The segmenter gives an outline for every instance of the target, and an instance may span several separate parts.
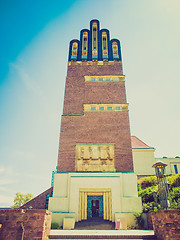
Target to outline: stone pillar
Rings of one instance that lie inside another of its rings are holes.
[[[30,240],[34,239],[39,240],[49,240],[48,236],[50,235],[51,221],[51,212],[48,211],[43,209],[42,210],[36,209],[38,210],[32,209],[0,209],[0,226],[1,224],[0,233],[0,239],[7,240]]]
[[[179,240],[180,238],[180,210],[159,210],[161,211],[153,212],[151,213],[152,223],[153,223],[153,227],[155,234],[159,240]]]

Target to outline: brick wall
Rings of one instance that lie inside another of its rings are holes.
[[[159,240],[179,240],[180,238],[180,210],[160,210],[162,211],[152,212],[151,215],[152,221],[155,234]]]
[[[31,239],[38,240],[47,240],[50,233],[51,221],[51,212],[50,212],[46,210],[33,210],[13,209],[0,209],[0,224],[3,224],[2,225],[0,229],[0,240],[33,240]]]
[[[117,172],[132,172],[133,170],[132,156],[130,135],[129,126],[128,112],[122,112],[89,112],[82,116],[62,116],[61,125],[61,131],[59,153],[59,158],[57,172],[71,172],[75,171],[75,149],[76,143],[115,143],[115,167]]]
[[[30,207],[32,207],[32,209],[46,209],[46,197],[49,193],[49,196],[51,196],[51,192],[53,191],[53,187],[52,187],[48,189],[42,193],[35,197],[31,200],[29,201],[25,204],[20,207],[22,209],[26,209]]]
[[[61,127],[58,162],[57,171],[60,172],[71,172],[75,171],[75,149],[76,143],[115,143],[115,167],[117,172],[133,172],[133,165],[131,144],[128,111],[113,112],[88,112],[84,113],[83,104],[98,103],[96,104],[105,103],[115,104],[120,103],[126,103],[125,82],[85,82],[84,76],[92,76],[123,75],[122,70],[122,63],[119,61],[115,62],[110,66],[108,61],[99,66],[97,62],[92,62],[92,65],[88,65],[87,62],[83,62],[79,65],[75,62],[71,62],[71,64],[68,68],[66,83],[63,114],[61,121]],[[79,116],[71,116],[69,115],[82,114]]]
[[[122,70],[122,62],[114,62],[114,65],[108,65],[108,62],[106,62],[102,65],[97,65],[97,62],[92,62],[92,65],[87,65],[87,62],[82,62],[82,65],[77,65],[76,62],[72,62],[72,65],[68,67],[66,82],[64,102],[64,108],[63,113],[64,115],[71,114],[83,114],[83,104],[93,102],[96,100],[100,103],[101,101],[105,103],[125,103],[126,101],[124,82],[112,83],[108,82],[102,83],[95,83],[85,82],[84,76],[92,76],[115,75],[123,75]]]

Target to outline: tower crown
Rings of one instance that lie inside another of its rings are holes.
[[[69,56],[68,60],[80,61],[85,60],[90,61],[95,60],[102,61],[106,59],[107,60],[111,61],[115,60],[120,61],[122,60],[121,55],[120,41],[117,39],[111,39],[110,41],[110,34],[108,29],[101,29],[100,31],[100,24],[98,20],[94,19],[90,21],[90,30],[88,29],[82,29],[80,32],[80,40],[74,39],[70,41],[69,52]]]

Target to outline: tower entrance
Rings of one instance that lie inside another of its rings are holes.
[[[95,189],[80,189],[79,200],[79,221],[84,220],[85,220],[88,218],[92,218],[101,217],[105,220],[109,220],[112,221],[112,212],[111,193],[111,189],[106,188],[102,189],[98,188],[97,189],[93,188]]]
[[[90,218],[95,218],[99,217],[102,218],[103,216],[103,196],[88,196],[87,199],[87,217]]]

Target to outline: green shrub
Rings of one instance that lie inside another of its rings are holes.
[[[156,202],[150,202],[146,203],[143,203],[143,213],[147,213],[152,211],[156,211],[161,209],[160,205],[159,203],[157,207],[155,203]]]
[[[52,222],[51,225],[51,229],[58,229],[59,228],[59,224],[55,222]]]
[[[143,203],[154,202],[154,198],[153,194],[155,190],[157,193],[158,187],[156,186],[151,186],[153,187],[149,187],[141,191],[139,195],[142,199],[142,201]]]
[[[180,209],[180,187],[175,187],[170,191],[170,195],[171,205],[172,209]]]
[[[172,201],[178,201],[176,200],[180,199],[180,187],[175,187],[171,190],[170,195]]]
[[[146,213],[152,211],[160,210],[161,208],[158,200],[158,204],[154,202],[155,200],[153,194],[154,191],[158,192],[158,187],[157,183],[156,176],[152,176],[150,177],[146,177],[139,179],[137,184],[138,188],[138,194],[142,199],[143,208],[143,212]],[[177,175],[172,175],[167,177],[167,180],[170,185],[169,190],[170,192],[170,196],[171,204],[172,209],[180,209],[180,174],[175,174]],[[157,201],[158,199],[158,193],[157,195]]]
[[[143,189],[153,186],[157,184],[157,180],[156,176],[150,176],[148,177],[144,177],[138,180],[138,181],[141,185],[142,190]]]
[[[141,183],[139,182],[137,182],[137,187],[138,193],[139,195],[142,190],[141,185]]]
[[[144,227],[144,220],[142,216],[142,212],[137,212],[139,213],[135,213],[134,215],[136,219],[137,224],[139,229],[143,229]]]
[[[180,187],[180,174],[175,174],[177,175],[172,175],[167,177],[167,180],[170,185],[170,188],[176,187]]]
[[[171,205],[172,209],[175,209],[180,210],[180,198],[176,201],[171,201]]]

